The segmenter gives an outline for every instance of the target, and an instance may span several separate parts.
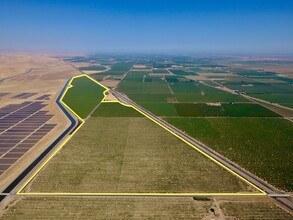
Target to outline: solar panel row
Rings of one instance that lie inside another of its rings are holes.
[[[41,96],[36,98],[35,100],[49,100],[50,94],[46,94]]]
[[[49,114],[48,115],[48,111],[41,110],[47,105],[41,102],[24,102],[20,104],[11,104],[4,107],[0,109],[0,175],[6,170],[21,157],[25,153],[45,136],[49,132],[57,125],[55,124],[50,124],[46,123],[54,116]]]
[[[24,99],[28,98],[37,94],[38,93],[22,93],[20,94],[17,95],[12,97],[13,98],[17,99],[15,98],[20,99]]]

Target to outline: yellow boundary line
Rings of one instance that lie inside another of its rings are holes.
[[[172,131],[163,125],[159,123],[135,107],[134,106],[123,103],[118,100],[113,101],[109,101],[105,100],[107,95],[106,94],[110,89],[106,87],[86,74],[82,74],[71,78],[66,89],[60,98],[60,102],[67,108],[81,121],[81,125],[71,134],[67,137],[64,141],[54,152],[35,172],[24,184],[18,191],[16,195],[29,195],[40,196],[44,195],[51,196],[49,195],[70,196],[80,195],[87,196],[263,196],[267,194],[258,187],[221,163],[207,154]],[[259,193],[121,193],[123,192],[117,193],[113,192],[105,193],[82,193],[60,192],[45,193],[27,192],[22,192],[23,190],[32,180],[44,167],[62,148],[74,135],[82,126],[86,121],[83,119],[68,106],[63,100],[64,97],[68,90],[73,87],[72,82],[75,78],[86,77],[97,84],[105,89],[103,93],[104,96],[101,102],[104,103],[119,103],[124,106],[132,108],[140,113],[181,140],[191,147],[205,156],[228,171],[232,174],[236,176],[246,183],[261,192]]]

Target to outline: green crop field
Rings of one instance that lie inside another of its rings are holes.
[[[293,94],[253,94],[250,96],[264,100],[275,103],[281,103],[285,104],[286,103],[291,104],[289,103],[293,104]]]
[[[211,206],[211,201],[195,201],[191,198],[163,198],[165,199],[151,197],[147,198],[131,197],[133,198],[123,198],[111,197],[105,198],[90,197],[86,198],[76,197],[26,197],[17,203],[4,213],[3,219],[10,220],[20,219],[24,220],[41,219],[45,220],[60,219],[68,220],[75,219],[156,219],[182,219],[189,219],[200,220],[209,214],[209,209]]]
[[[264,93],[265,94],[270,94],[274,93],[279,94],[284,94],[293,93],[293,87],[288,84],[283,84],[277,83],[273,84],[259,83],[249,83],[250,85],[238,83],[225,83],[225,87],[226,86],[234,90],[240,90],[245,92],[249,94],[255,93],[258,94]]]
[[[245,99],[240,96],[231,94],[224,92],[219,91],[219,93],[214,92],[210,93],[205,92],[205,90],[201,90],[203,91],[200,91],[192,93],[193,92],[187,93],[176,93],[175,96],[179,102],[183,102],[188,103],[193,102],[191,103],[208,102],[250,102],[249,100]]]
[[[70,108],[82,118],[84,118],[88,116],[88,115],[94,108],[99,102],[101,102],[104,96],[103,93],[106,89],[101,86],[100,86],[88,78],[86,77],[81,77],[73,79],[72,83],[71,83],[73,87],[69,88],[67,92],[63,98],[63,102],[67,104]]]
[[[278,117],[279,115],[259,105],[255,104],[222,104],[222,106],[209,106],[205,104],[187,104],[181,103],[179,104],[175,104],[176,110],[178,115],[181,116],[186,116],[190,117],[195,116],[203,116],[201,117],[209,116],[218,117],[216,116],[222,117],[220,116],[235,117]]]
[[[179,82],[171,84],[170,85],[170,86],[174,92],[176,97],[179,102],[249,102],[249,101],[237,95],[235,95],[204,85],[194,82]]]
[[[119,103],[110,103],[104,102],[95,110],[91,116],[94,117],[143,117],[143,115],[134,109],[130,107],[126,107],[122,105]]]
[[[174,99],[174,95],[170,94],[127,94],[130,99],[134,100],[139,103],[148,102],[156,103],[161,102],[166,102],[170,101]]]
[[[162,82],[161,83],[157,82],[140,82],[142,83],[134,82],[122,81],[119,85],[118,90],[123,92],[128,95],[129,94],[166,94],[170,93],[170,89],[168,87],[166,83]]]
[[[202,72],[207,72],[205,70],[199,67],[189,67],[188,69],[192,71],[201,73]]]
[[[227,116],[236,117],[281,117],[278,114],[260,105],[256,104],[223,104],[223,107]]]
[[[281,78],[275,77],[269,77],[257,78],[253,77],[254,80],[259,81],[263,83],[270,83],[268,84],[273,83],[273,84],[278,83],[287,83],[287,82],[283,80],[286,78],[283,78],[279,77]]]
[[[130,71],[124,79],[125,82],[139,82],[139,83],[143,82],[143,80],[144,76],[149,75],[147,74],[151,72],[135,71]]]
[[[139,103],[144,102],[188,102],[186,103],[195,102],[251,102],[239,96],[231,94],[199,83],[195,81],[187,79],[181,76],[165,76],[167,83],[160,79],[154,82],[151,80],[143,83],[143,79],[146,74],[137,72],[129,72],[127,76],[118,86],[118,90],[124,93],[130,97],[130,98]]]
[[[226,157],[260,177],[283,190],[292,191],[293,187],[292,181],[293,177],[291,160],[293,156],[292,148],[293,138],[293,127],[292,123],[286,120],[278,118],[192,118],[167,118],[168,122],[186,132],[193,137],[199,140]]]
[[[187,82],[191,80],[186,79],[185,77],[179,76],[165,76],[166,81],[169,83],[183,82]]]
[[[92,65],[94,66],[82,67],[78,68],[81,70],[88,70],[99,71],[106,70],[106,67],[102,65],[96,66]]]
[[[153,69],[153,73],[169,73],[169,71],[165,69],[161,69],[163,68],[159,69]]]
[[[170,69],[171,72],[176,75],[198,75],[194,72],[189,72],[182,70],[178,70]]]
[[[277,73],[273,72],[266,72],[257,70],[249,69],[237,69],[233,71],[235,72],[235,73],[239,75],[250,76],[273,76]]]
[[[150,111],[159,116],[171,116],[194,117],[279,117],[279,115],[259,105],[255,104],[223,104],[220,106],[211,106],[204,103],[193,104],[189,103],[140,103],[140,105]]]
[[[144,117],[91,117],[81,128],[75,135],[49,162],[33,181],[28,190],[32,192],[130,192],[136,193],[141,192],[173,193],[187,192],[242,192],[254,190],[232,174],[190,147],[170,133],[148,119]],[[109,108],[111,111],[115,112],[115,108]]]
[[[168,103],[140,103],[141,106],[146,109],[150,111],[156,115],[159,116],[176,116],[178,115],[177,112],[175,105],[176,104]]]
[[[205,94],[210,93],[219,93],[217,94],[225,93],[226,95],[226,92],[221,91],[217,89],[209,87],[210,86],[203,85],[199,83],[195,82],[191,82],[187,81],[188,82],[181,82],[173,83],[170,85],[172,89],[175,93],[196,93],[201,92]]]
[[[293,108],[293,103],[278,103],[281,105],[286,107]]]

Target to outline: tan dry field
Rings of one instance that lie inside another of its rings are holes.
[[[144,69],[148,67],[145,65],[140,64],[136,64],[132,66],[134,67],[132,68],[140,69]]]
[[[284,64],[280,65],[276,64],[263,65],[257,64],[228,64],[234,67],[238,67],[250,69],[264,69],[265,71],[281,73],[282,74],[286,74],[292,72],[293,68],[293,65],[291,64]],[[293,59],[291,58],[282,58],[264,57],[243,57],[241,58],[237,57],[236,60],[243,61],[293,61]]]
[[[68,78],[74,75],[79,74],[76,70],[64,62],[55,58],[45,56],[28,54],[15,54],[3,55],[3,53],[0,57],[0,78],[4,79],[7,77],[11,77],[1,82],[0,92],[20,93],[25,92],[47,93],[51,93],[54,95],[58,94],[58,93]]]
[[[102,71],[90,70],[82,70],[82,72],[89,75],[94,74],[96,74],[101,73],[106,71]]]
[[[105,101],[118,101],[118,99],[110,92],[109,92],[106,94]]]
[[[201,81],[199,80],[209,80],[209,78],[208,78],[203,74],[201,74],[197,76],[184,76],[188,79]]]
[[[69,62],[69,63],[77,68],[83,67],[87,67],[91,65],[90,64],[89,62]]]
[[[196,151],[174,136],[146,118],[142,117],[124,117],[120,118],[104,117],[98,117],[96,118],[90,118],[68,143],[52,158],[44,168],[25,190],[32,192],[46,192],[107,193],[207,193],[240,192],[256,192],[251,187],[229,172]]]
[[[108,79],[100,81],[101,83],[107,87],[112,88],[116,87],[118,85],[120,81],[121,80],[109,80]]]
[[[9,104],[18,104],[27,101],[34,101],[35,98],[45,94],[51,94],[50,100],[42,101],[49,105],[43,110],[48,110],[50,114],[56,115],[47,122],[57,124],[57,125],[53,130],[44,137],[33,147],[12,166],[5,172],[1,175],[0,184],[0,190],[3,190],[7,185],[7,184],[20,174],[24,168],[28,166],[38,155],[64,131],[69,124],[69,122],[67,118],[59,108],[55,102],[56,98],[59,94],[66,81],[72,76],[79,73],[77,71],[63,61],[45,55],[35,54],[13,54],[0,54],[0,79],[4,79],[4,81],[0,82],[0,92],[7,92],[10,94],[0,98],[1,101],[0,108]],[[37,94],[26,99],[16,99],[11,97],[24,92],[38,93]]]
[[[270,65],[272,66],[254,65],[244,66],[245,68],[252,69],[264,69],[266,71],[271,72],[275,72],[283,74],[286,74],[292,72],[293,68],[293,65],[288,65],[290,64],[286,65],[284,64],[282,65]]]

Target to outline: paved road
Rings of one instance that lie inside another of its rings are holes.
[[[112,93],[122,102],[134,106],[146,115],[158,123],[193,145],[211,157],[224,165],[248,181],[252,183],[267,194],[274,199],[276,203],[291,213],[293,210],[293,203],[291,199],[287,197],[283,197],[287,195],[285,194],[269,184],[260,179],[226,158],[219,154],[193,138],[181,131],[177,128],[169,124],[165,121],[148,111],[143,108],[136,103],[131,100],[125,95],[117,91],[111,90]]]

